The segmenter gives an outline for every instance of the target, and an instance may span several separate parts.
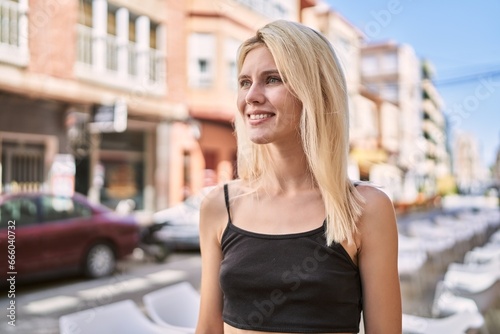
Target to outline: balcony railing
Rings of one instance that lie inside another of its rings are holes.
[[[18,3],[9,1],[0,1],[0,16],[1,20],[0,31],[0,43],[18,47],[19,45],[19,16],[20,16]]]
[[[128,74],[133,77],[137,76],[137,53],[135,43],[130,42],[127,46],[128,64]]]
[[[115,35],[96,36],[92,28],[82,25],[78,25],[78,45],[77,60],[82,69],[81,74],[87,76],[91,75],[94,79],[98,78],[111,84],[115,84],[121,86],[127,85],[130,87],[139,84],[153,87],[160,90],[166,85],[166,80],[165,67],[166,59],[163,53],[159,50],[150,48],[141,50],[136,43],[129,41],[120,41]],[[95,75],[99,72],[99,76]]]
[[[158,51],[160,50],[151,49],[149,53],[149,80],[154,83],[158,84],[158,83],[166,81],[166,59],[162,52]]]
[[[109,71],[114,72],[118,72],[118,62],[119,44],[116,37],[111,35],[107,35],[106,38],[106,69]]]
[[[91,28],[79,24],[78,28],[77,51],[77,61],[86,65],[91,66],[93,63],[92,54],[93,50],[93,43],[92,32]]]
[[[27,37],[27,21],[26,10],[27,2],[25,1],[13,2],[15,1],[2,0],[0,3],[0,59],[6,61],[19,65],[26,65],[28,60]]]

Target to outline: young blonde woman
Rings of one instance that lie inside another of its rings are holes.
[[[366,334],[401,333],[401,300],[397,264],[397,226],[391,200],[380,190],[367,184],[353,184],[347,176],[348,134],[348,105],[344,77],[337,58],[329,42],[319,33],[301,24],[285,21],[275,21],[258,30],[256,35],[243,43],[238,53],[239,85],[235,124],[238,143],[238,179],[213,190],[202,203],[200,227],[202,264],[201,303],[197,334],[270,333],[358,333],[362,312]]]

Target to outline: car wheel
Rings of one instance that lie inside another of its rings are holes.
[[[166,245],[160,244],[156,244],[158,245],[153,245],[155,246],[154,253],[154,258],[157,263],[163,263],[169,256],[171,252],[171,251]]]
[[[99,243],[92,246],[87,253],[85,260],[85,274],[89,277],[93,278],[97,278],[107,276],[111,274],[115,270],[116,260],[115,255],[110,245],[103,243]]]

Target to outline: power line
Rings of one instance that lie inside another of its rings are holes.
[[[495,77],[500,75],[500,70],[494,70],[496,71],[491,71],[480,73],[472,74],[441,80],[437,80],[433,81],[434,85],[439,86],[453,85],[466,83],[478,80],[479,78],[490,77]]]

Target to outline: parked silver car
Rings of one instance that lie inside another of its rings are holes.
[[[153,216],[154,223],[159,224],[165,223],[164,227],[155,232],[157,239],[164,241],[167,246],[173,250],[199,250],[199,230],[200,208],[203,198],[215,187],[211,186],[202,189],[198,194],[190,196],[183,202],[166,209],[156,212]]]

